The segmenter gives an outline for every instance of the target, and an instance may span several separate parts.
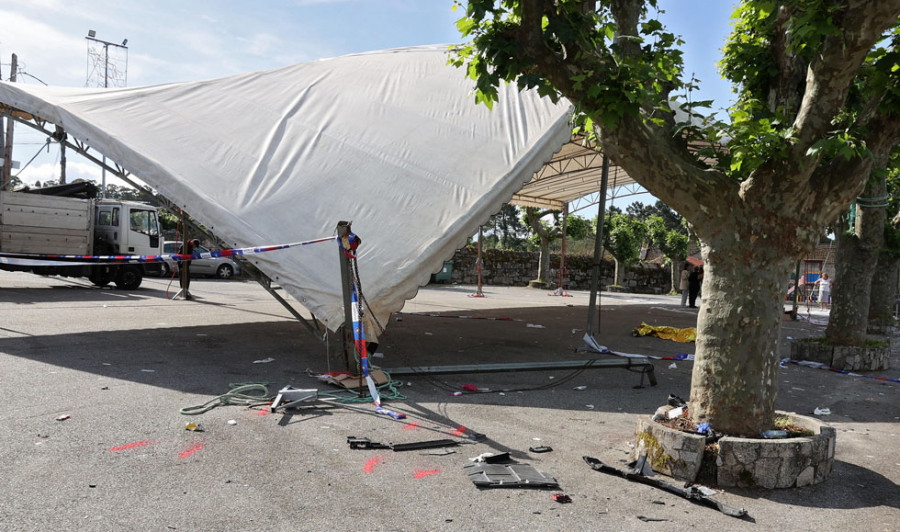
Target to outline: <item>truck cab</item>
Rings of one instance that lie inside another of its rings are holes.
[[[94,255],[158,255],[162,253],[162,242],[157,209],[150,205],[138,202],[110,200],[100,200],[95,204],[94,229]],[[144,274],[161,272],[161,263],[148,263],[144,264],[119,266],[117,273],[114,268],[98,269],[91,278],[92,282],[101,285],[114,280],[118,286],[125,288],[136,288],[140,283]]]

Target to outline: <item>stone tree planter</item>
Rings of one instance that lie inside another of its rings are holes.
[[[795,339],[791,343],[791,358],[795,360],[803,360],[823,363],[834,368],[846,371],[873,371],[889,369],[890,361],[890,339],[884,338],[889,345],[882,347],[864,347],[836,346],[822,342],[820,338]]]
[[[791,413],[777,412],[777,414],[791,417],[795,425],[813,432],[813,436],[776,439],[740,438],[727,436],[720,439],[704,461],[705,437],[670,428],[655,422],[648,416],[639,417],[634,459],[646,452],[653,471],[687,482],[694,482],[702,468],[710,471],[719,487],[760,487],[769,489],[798,487],[821,483],[833,470],[836,430],[816,419]]]

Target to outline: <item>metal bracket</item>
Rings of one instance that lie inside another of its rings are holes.
[[[290,386],[286,386],[279,391],[277,396],[269,408],[269,413],[274,413],[279,409],[293,408],[299,406],[303,403],[310,403],[318,401],[318,389],[297,389]]]

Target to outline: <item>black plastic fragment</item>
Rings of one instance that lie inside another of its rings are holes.
[[[454,446],[459,445],[457,441],[449,439],[441,439],[437,440],[433,440],[400,444],[394,444],[390,447],[396,452],[423,449],[441,447]]]
[[[548,446],[537,446],[535,447],[531,447],[530,446],[529,451],[535,453],[543,453],[550,452],[554,449]]]
[[[465,473],[474,484],[479,487],[548,488],[559,488],[558,482],[553,477],[538,471],[530,465],[518,463],[506,464],[475,463],[464,466]]]
[[[715,509],[729,516],[741,518],[747,516],[747,512],[742,508],[738,509],[726,505],[705,495],[697,487],[681,488],[677,487],[652,477],[648,477],[635,473],[633,469],[623,470],[607,465],[595,458],[587,456],[583,456],[584,461],[594,470],[658,488],[684,498],[701,505]]]
[[[377,442],[373,442],[367,438],[359,438],[352,436],[348,436],[347,441],[351,449],[388,449],[392,448],[389,445]]]

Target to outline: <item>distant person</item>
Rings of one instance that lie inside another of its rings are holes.
[[[697,295],[697,299],[702,299],[702,291],[704,275],[704,268],[701,264],[701,266],[699,266],[698,278],[699,284]]]
[[[697,297],[700,291],[701,283],[701,271],[699,267],[694,267],[689,276],[689,308],[696,308],[696,303]]]
[[[819,307],[822,309],[827,309],[829,304],[830,294],[832,282],[827,273],[823,273],[821,277],[815,283],[818,287],[818,297]]]
[[[680,275],[680,280],[679,289],[681,292],[681,306],[684,307],[687,305],[689,290],[690,264],[686,261]]]
[[[181,261],[180,276],[181,293],[184,299],[189,300],[193,299],[189,291],[190,279],[190,268],[191,260],[185,260]],[[179,251],[180,254],[187,255],[193,254],[194,250],[199,247],[200,243],[198,239],[194,239],[184,243]]]

